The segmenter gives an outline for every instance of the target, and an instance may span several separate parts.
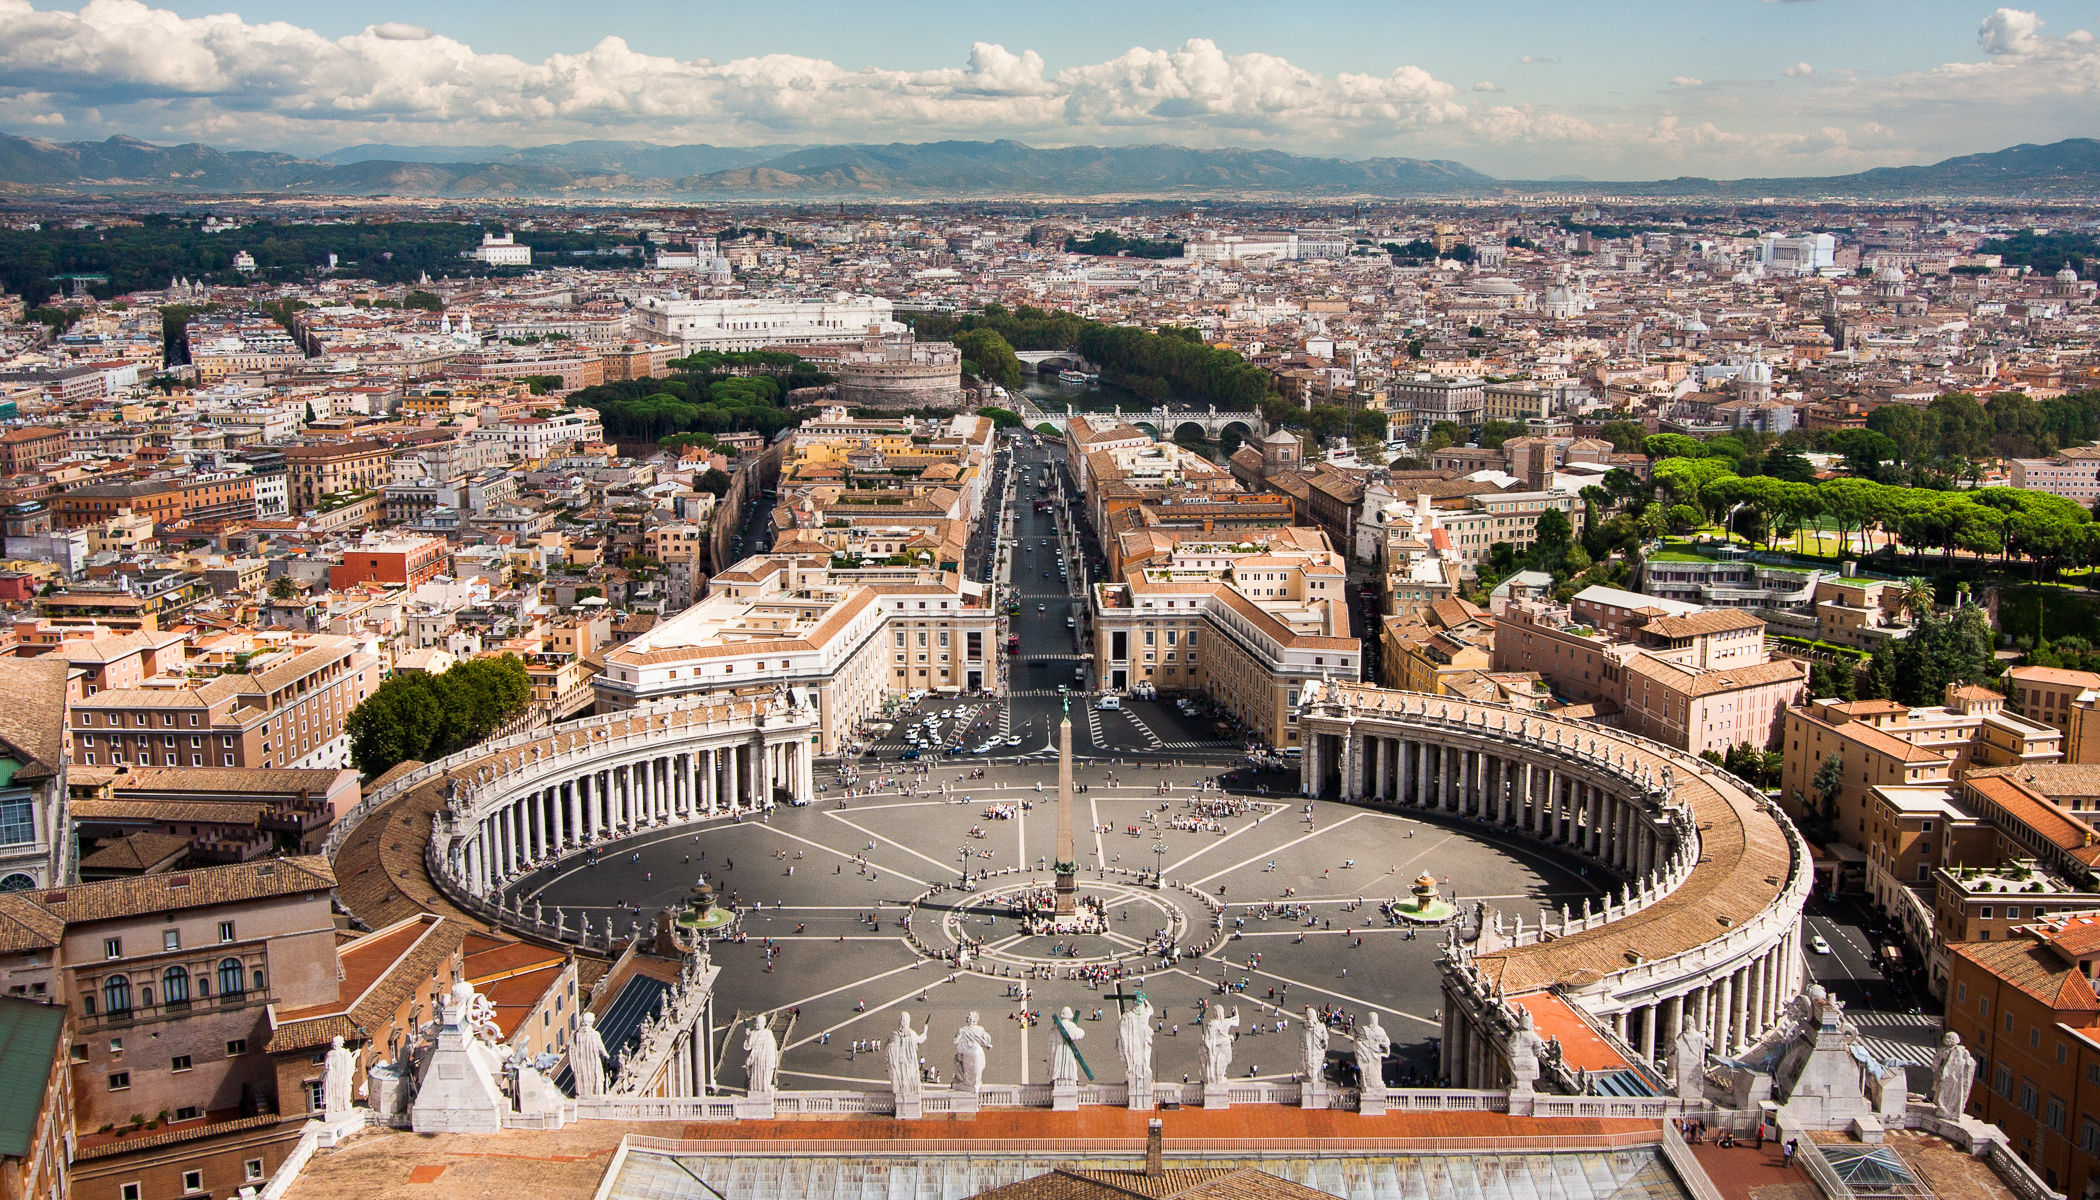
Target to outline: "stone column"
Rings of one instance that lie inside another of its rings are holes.
[[[1642,1056],[1651,1062],[1656,1060],[1657,1026],[1657,1008],[1654,1004],[1642,1008],[1642,1030],[1639,1050]]]
[[[1679,995],[1667,998],[1659,1005],[1657,1010],[1662,1016],[1661,1034],[1666,1045],[1673,1044],[1683,1028],[1685,996]]]
[[[1454,788],[1454,752],[1451,746],[1443,744],[1440,748],[1440,758],[1438,770],[1438,807],[1440,811],[1450,811],[1455,807]]]

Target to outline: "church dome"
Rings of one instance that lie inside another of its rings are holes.
[[[1760,355],[1744,368],[1740,376],[1741,380],[1747,383],[1762,383],[1769,384],[1772,379],[1771,369],[1762,359]]]
[[[2055,278],[2058,282],[2067,283],[2076,283],[2079,279],[2078,273],[2066,262],[2056,274]]]
[[[1880,268],[1876,273],[1874,277],[1877,282],[1903,282],[1904,276],[1901,269],[1891,264]]]

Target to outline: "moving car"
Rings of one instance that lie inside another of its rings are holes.
[[[911,761],[919,759],[923,752],[915,746],[902,751],[898,756],[900,761]]]
[[[1814,934],[1810,940],[1810,947],[1813,953],[1820,955],[1826,955],[1831,953],[1831,947],[1825,938],[1819,934]]]
[[[1114,695],[1108,695],[1100,698],[1094,706],[1097,711],[1118,711],[1121,707],[1120,698]]]

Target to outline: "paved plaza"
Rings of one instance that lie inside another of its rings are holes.
[[[810,808],[777,808],[765,819],[717,820],[639,836],[518,881],[510,893],[621,932],[684,900],[701,876],[742,909],[743,941],[715,946],[717,1085],[742,1087],[739,1018],[788,1009],[794,1021],[782,1041],[783,1087],[886,1089],[883,1055],[865,1048],[894,1032],[900,1010],[931,1034],[924,1049],[927,1066],[951,1078],[954,1034],[973,1010],[994,1039],[985,1078],[994,1082],[1047,1082],[1051,1013],[1069,1004],[1090,1036],[1078,1048],[1099,1081],[1123,1078],[1115,1044],[1116,993],[1144,989],[1164,1026],[1154,1042],[1159,1078],[1198,1077],[1200,1002],[1224,1003],[1241,1013],[1234,1074],[1284,1080],[1295,1071],[1304,1006],[1332,1006],[1359,1018],[1375,1008],[1396,1045],[1388,1076],[1398,1084],[1432,1071],[1440,1001],[1436,961],[1443,929],[1408,930],[1379,911],[1426,871],[1467,910],[1476,900],[1526,918],[1603,892],[1579,867],[1477,827],[1292,797],[1295,774],[1244,772],[1230,792],[1195,790],[1227,764],[1099,755],[1076,766],[1079,894],[1096,899],[1108,921],[1101,935],[1024,936],[1006,899],[1030,885],[1049,886],[1055,827],[1056,762],[1040,735],[998,760],[950,759],[937,766],[865,759],[856,795],[845,799],[835,778]],[[948,954],[967,937],[975,960],[964,970],[924,953]],[[1149,886],[1157,866],[1169,886]]]

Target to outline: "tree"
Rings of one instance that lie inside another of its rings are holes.
[[[1500,420],[1489,420],[1482,425],[1479,444],[1486,449],[1500,449],[1508,439],[1523,436],[1526,432],[1526,427],[1518,423]]]
[[[532,701],[531,684],[523,663],[513,655],[460,661],[440,675],[406,671],[392,676],[356,707],[345,721],[354,760],[367,777],[374,777],[405,761],[432,761],[484,739]]]
[[[1828,842],[1836,836],[1837,802],[1842,791],[1844,775],[1843,753],[1834,750],[1821,762],[1810,784],[1816,803],[1812,808],[1797,793],[1797,802],[1802,803],[1801,833],[1811,842]]]
[[[280,576],[269,584],[268,594],[271,598],[279,600],[288,600],[297,595],[299,590],[295,582],[288,576]]]
[[[710,468],[697,477],[694,487],[695,491],[712,493],[718,497],[725,495],[731,482],[730,476],[718,468]]]
[[[1616,450],[1622,453],[1640,452],[1648,433],[1645,427],[1638,421],[1608,421],[1600,427],[1599,436],[1611,442]]]
[[[1534,530],[1536,546],[1548,549],[1566,546],[1572,533],[1571,523],[1564,512],[1556,508],[1548,508],[1541,512],[1536,521]]]
[[[965,361],[965,369],[970,373],[1011,390],[1021,388],[1023,380],[1021,365],[1012,347],[997,329],[990,328],[975,328],[956,334],[954,341]]]
[[[985,406],[977,409],[977,415],[989,417],[993,420],[997,429],[1017,428],[1025,424],[1019,414],[1010,410],[994,406]]]

